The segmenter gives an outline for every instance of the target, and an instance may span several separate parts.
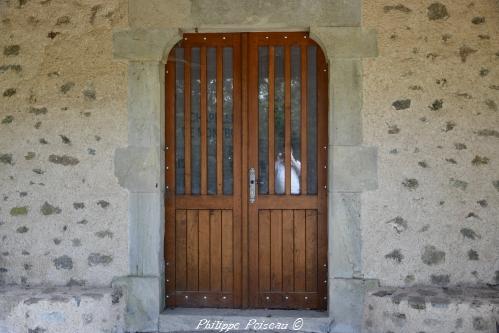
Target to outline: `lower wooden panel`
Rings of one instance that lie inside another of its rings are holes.
[[[318,218],[318,210],[310,209],[306,210],[300,209],[288,210],[272,209],[274,210],[260,209],[258,215],[258,307],[291,309],[295,308],[320,309],[324,307],[324,301],[323,288],[319,288],[321,281],[318,279],[324,275],[319,271],[319,267],[323,267],[325,263],[319,263],[318,250],[320,245],[318,231],[319,222],[324,220]]]
[[[232,210],[213,209],[209,210],[183,209],[177,209],[175,215],[175,281],[171,285],[175,285],[175,289],[170,289],[167,281],[167,297],[174,297],[175,306],[212,307],[233,307],[234,279],[234,244],[233,239],[234,229]]]

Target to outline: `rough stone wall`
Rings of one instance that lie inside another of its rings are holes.
[[[113,156],[115,148],[126,145],[127,131],[127,114],[126,110],[127,76],[126,65],[112,59],[112,28],[127,26],[127,0],[100,1],[90,0],[75,1],[53,0],[2,0],[0,4],[0,272],[0,284],[35,285],[109,285],[114,276],[127,275],[127,193],[119,185],[114,175]]]
[[[470,1],[404,1],[368,0],[363,3],[363,27],[377,29],[380,57],[364,61],[364,95],[363,122],[364,144],[379,147],[379,189],[362,195],[363,276],[380,279],[384,285],[429,284],[451,285],[456,284],[498,283],[499,213],[499,109],[499,6],[496,0]],[[127,28],[127,1],[4,0],[0,2],[0,196],[0,284],[109,284],[113,276],[127,275],[127,195],[114,178],[113,155],[116,148],[126,146],[127,127],[126,104],[126,64],[112,60],[111,28]],[[154,0],[154,9],[146,21],[129,20],[134,27],[211,24],[210,17],[198,14],[210,3],[204,0],[177,0],[169,2]],[[250,18],[242,22],[235,17],[226,24],[261,25],[274,18],[259,17],[263,11],[272,12],[275,8],[260,1]],[[330,16],[324,15],[315,1],[319,15],[304,23],[328,25]],[[131,11],[145,10],[137,2]],[[168,16],[176,10],[186,17]],[[343,25],[357,25],[356,17]]]
[[[363,61],[364,85],[363,128],[365,144],[378,146],[378,164],[379,190],[363,194],[362,228],[363,240],[363,264],[365,276],[380,279],[382,284],[397,286],[417,284],[445,285],[499,283],[499,36],[499,3],[495,0],[424,1],[416,0],[397,2],[382,0],[368,0],[363,4],[363,27],[375,28],[378,33],[379,57]]]

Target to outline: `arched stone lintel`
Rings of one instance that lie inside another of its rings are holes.
[[[155,61],[165,63],[169,52],[173,47],[181,38],[182,31],[194,30],[195,26],[175,29],[155,29],[151,30],[141,29],[118,30],[113,33],[113,56],[118,59],[127,59],[133,61]],[[373,57],[377,57],[377,47],[376,32],[373,30],[366,30],[356,27],[321,27],[313,26],[309,29],[311,37],[321,46],[328,59],[355,59]],[[235,27],[227,27],[223,28],[217,25],[217,32],[234,32]],[[276,27],[271,26],[267,27],[258,27],[259,32],[266,30],[271,31]],[[209,26],[202,29],[209,31]],[[278,30],[286,30],[284,27]],[[291,30],[296,30],[296,28],[291,28]]]

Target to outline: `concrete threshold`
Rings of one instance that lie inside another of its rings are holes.
[[[330,332],[332,321],[327,312],[308,310],[276,310],[254,309],[249,310],[235,309],[193,308],[178,308],[174,309],[167,309],[160,315],[159,322],[159,333],[189,331],[191,332],[200,331],[226,332],[231,331],[289,331],[323,333]]]

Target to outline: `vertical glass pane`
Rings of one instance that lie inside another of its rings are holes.
[[[258,85],[259,89],[258,93],[259,109],[259,122],[258,126],[259,130],[259,173],[258,171],[259,179],[263,182],[258,186],[260,194],[268,194],[268,188],[269,167],[268,154],[269,145],[268,134],[268,118],[269,96],[269,75],[268,71],[269,67],[269,47],[259,47],[258,53],[259,57],[258,61],[259,65],[258,72],[259,73],[258,80]]]
[[[191,179],[192,185],[191,190],[192,194],[200,194],[200,147],[201,143],[200,122],[200,48],[192,48],[191,59]]]
[[[227,47],[223,49],[223,193],[229,195],[233,193],[233,53],[232,48]]]
[[[208,178],[208,194],[217,194],[217,176],[216,143],[216,67],[216,48],[208,48],[207,51],[207,125],[207,140],[208,148],[207,146],[208,161],[207,159],[208,170],[207,174]]]
[[[274,110],[275,154],[275,194],[285,194],[285,167],[284,163],[285,159],[284,152],[285,154],[285,129],[284,94],[285,90],[284,73],[284,47],[275,47],[275,87]]]
[[[316,46],[308,46],[308,56],[307,54],[308,64],[307,92],[308,110],[307,138],[308,166],[307,185],[309,194],[317,194],[317,71],[317,64],[316,60],[317,54]]]
[[[175,98],[176,102],[175,109],[175,122],[176,134],[175,160],[176,166],[175,170],[176,186],[176,194],[184,194],[184,175],[185,171],[184,160],[184,60],[184,49],[178,47],[175,51],[175,71],[176,75],[175,82]]]
[[[292,47],[291,50],[291,123],[291,194],[299,194],[300,192],[301,156],[301,123],[300,119],[301,109],[301,52],[300,47]]]

